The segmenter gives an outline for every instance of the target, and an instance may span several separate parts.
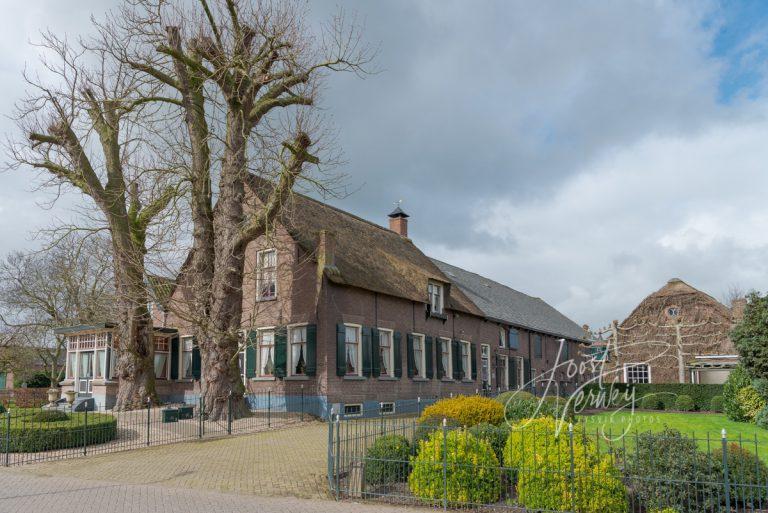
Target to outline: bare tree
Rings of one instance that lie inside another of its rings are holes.
[[[192,249],[184,279],[191,292],[191,301],[176,310],[194,324],[202,358],[202,393],[208,414],[215,419],[224,416],[228,397],[234,393],[234,415],[244,414],[243,387],[237,362],[242,316],[245,247],[259,237],[273,235],[274,223],[299,179],[324,189],[325,172],[336,161],[332,145],[315,110],[321,83],[330,71],[363,73],[372,53],[360,43],[359,29],[339,16],[317,33],[305,24],[306,8],[297,2],[275,1],[201,0],[196,4],[151,0],[133,0],[101,27],[105,50],[175,92],[182,110],[190,156],[188,163],[189,200],[193,227]],[[246,207],[246,184],[252,173],[264,179],[264,197],[251,209]]]
[[[723,300],[723,304],[729,307],[729,308],[733,307],[734,301],[746,298],[747,292],[740,285],[736,283],[729,284],[728,290],[724,292],[722,296]]]
[[[113,297],[111,264],[106,256],[109,252],[109,241],[102,237],[82,237],[73,235],[60,241],[49,249],[29,253],[12,252],[0,264],[0,329],[7,334],[17,352],[32,353],[44,365],[53,386],[61,379],[66,350],[64,337],[54,334],[54,329],[63,326],[103,322],[112,318],[113,314],[111,307]]]
[[[119,388],[116,409],[138,408],[148,397],[156,400],[153,364],[154,342],[145,281],[145,256],[152,246],[153,228],[167,223],[163,216],[179,193],[174,174],[158,168],[158,155],[167,150],[162,135],[167,118],[162,109],[167,105],[177,105],[177,100],[157,96],[158,88],[123,63],[116,61],[104,52],[94,51],[83,41],[73,44],[51,33],[45,33],[40,46],[46,54],[41,59],[46,77],[24,74],[30,95],[18,105],[17,121],[19,130],[26,139],[9,142],[8,149],[12,158],[11,167],[32,168],[42,171],[48,185],[60,192],[74,189],[86,199],[87,216],[110,234],[116,304]]]

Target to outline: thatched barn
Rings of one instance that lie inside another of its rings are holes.
[[[646,297],[622,323],[614,322],[612,341],[615,346],[609,349],[609,363],[606,369],[611,380],[633,383],[723,383],[738,360],[735,348],[729,337],[729,333],[734,323],[740,320],[743,300],[737,300],[731,309],[712,297],[677,278],[672,278],[660,289]]]

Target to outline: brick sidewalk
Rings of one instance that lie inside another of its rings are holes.
[[[132,485],[145,485],[219,492],[232,492],[249,495],[312,498],[328,498],[327,465],[327,446],[328,428],[326,423],[312,422],[273,431],[215,439],[180,443],[83,458],[34,464],[16,468],[17,473],[41,477],[67,477],[91,481],[109,482]]]
[[[348,502],[336,502],[329,500],[307,499],[283,497],[261,497],[223,493],[203,490],[190,490],[157,485],[125,484],[67,477],[43,477],[18,469],[0,469],[0,513],[24,513],[48,511],[59,513],[212,513],[397,513],[414,513],[425,510]],[[67,461],[66,466],[73,467],[79,462]]]

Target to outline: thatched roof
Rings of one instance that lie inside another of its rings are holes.
[[[284,208],[279,221],[303,249],[309,252],[316,252],[321,231],[332,232],[335,238],[335,265],[339,272],[327,273],[328,278],[335,283],[356,287],[406,299],[426,303],[428,281],[432,280],[447,284],[446,308],[482,316],[482,311],[457,287],[450,287],[451,280],[423,253],[409,239],[381,226],[301,194],[293,193]],[[249,182],[251,191],[264,202],[273,185],[254,176]]]
[[[646,297],[630,314],[621,324],[620,326],[626,329],[639,322],[650,321],[657,323],[668,324],[673,320],[668,313],[669,308],[676,307],[679,312],[677,317],[683,324],[696,324],[701,322],[720,323],[730,326],[732,317],[731,310],[711,296],[691,286],[678,278],[672,278],[660,289]]]

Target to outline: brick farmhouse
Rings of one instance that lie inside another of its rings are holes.
[[[388,229],[298,193],[291,197],[274,229],[249,245],[246,252],[240,366],[248,394],[273,393],[278,397],[306,397],[307,409],[322,417],[333,411],[354,415],[383,408],[394,413],[407,401],[459,394],[501,391],[526,387],[540,393],[544,387],[533,379],[556,367],[557,360],[582,359],[582,347],[586,342],[584,330],[541,299],[532,297],[476,274],[428,257],[407,237],[408,215],[398,208],[390,214]],[[184,312],[187,293],[184,266],[174,286],[168,287],[167,299],[153,304],[157,390],[165,402],[195,401],[199,391],[200,358]],[[68,336],[67,374],[62,386],[107,407],[113,405],[117,387],[114,377],[113,324],[61,328]],[[579,378],[568,379],[563,368],[555,371],[549,393],[564,393],[574,388]],[[249,184],[245,202],[252,209],[266,194],[268,185],[254,178]]]

